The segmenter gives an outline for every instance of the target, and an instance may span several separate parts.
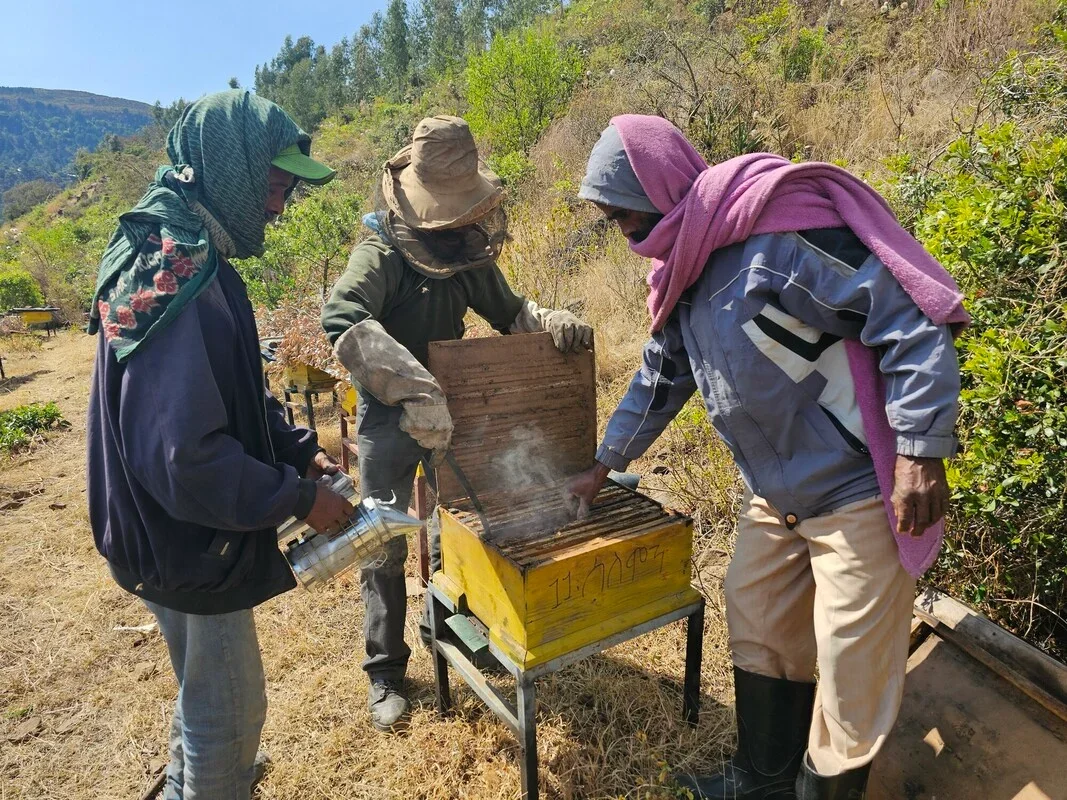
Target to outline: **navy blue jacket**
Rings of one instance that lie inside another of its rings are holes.
[[[126,363],[119,363],[101,334],[98,346],[87,421],[89,514],[96,545],[121,586],[145,599],[185,613],[214,614],[250,608],[296,585],[277,543],[276,526],[292,514],[307,515],[315,487],[302,477],[318,448],[315,433],[288,425],[278,402],[265,391],[254,315],[241,279],[229,264],[221,262],[217,279],[166,328],[144,343]]]

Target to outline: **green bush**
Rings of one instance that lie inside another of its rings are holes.
[[[0,413],[0,451],[10,452],[24,448],[36,437],[45,431],[60,426],[64,421],[58,408],[54,403],[50,403],[24,405]]]
[[[526,155],[520,152],[510,152],[503,155],[489,157],[489,167],[494,170],[506,186],[513,186],[521,184],[534,176],[536,169],[534,165]]]
[[[807,81],[811,75],[812,69],[817,59],[822,56],[826,49],[825,34],[821,29],[801,28],[792,39],[783,43],[779,52],[783,75],[786,81],[793,82]]]
[[[576,49],[561,45],[552,34],[529,31],[505,36],[498,35],[484,54],[470,58],[466,71],[467,97],[470,107],[466,118],[475,133],[486,137],[495,151],[526,153],[555,116],[564,111],[573,88],[581,75],[582,61]]]
[[[37,306],[43,305],[44,298],[37,282],[27,271],[18,268],[0,273],[0,312],[16,307]]]
[[[246,282],[252,302],[274,308],[283,300],[313,296],[323,298],[344,269],[352,240],[359,235],[361,198],[349,192],[338,182],[309,192],[307,197],[288,206],[280,222],[267,228],[264,255],[233,262]]]
[[[973,140],[964,137],[950,146],[941,170],[943,186],[930,197],[916,221],[917,238],[956,276],[968,298],[974,324],[958,339],[962,368],[960,432],[965,451],[949,467],[954,497],[952,533],[937,575],[956,592],[980,605],[1028,638],[1062,656],[1067,654],[1067,627],[1054,611],[1067,608],[1067,407],[1067,268],[1062,245],[1067,239],[1067,138],[1048,133],[1029,134],[1010,123],[979,130]]]

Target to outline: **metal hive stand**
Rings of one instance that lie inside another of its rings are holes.
[[[517,738],[521,752],[520,769],[523,800],[538,800],[538,769],[536,735],[536,680],[569,665],[648,632],[683,619],[687,619],[686,661],[683,688],[683,717],[688,724],[696,726],[698,719],[705,603],[702,598],[621,632],[525,670],[475,629],[461,599],[458,607],[431,580],[427,587],[427,601],[429,605],[437,707],[440,714],[448,713],[451,703],[448,668],[452,667],[470,688],[510,729]],[[446,638],[446,629],[451,629],[475,652],[487,649],[516,680],[516,698],[514,703],[488,681],[485,675],[458,646]]]

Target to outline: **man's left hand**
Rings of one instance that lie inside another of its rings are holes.
[[[898,522],[899,533],[917,537],[943,517],[948,509],[949,491],[944,462],[942,458],[921,458],[898,455],[896,459],[892,503]]]
[[[336,475],[340,470],[339,465],[323,450],[319,450],[312,459],[307,468],[305,477],[313,480],[317,480],[325,475]]]

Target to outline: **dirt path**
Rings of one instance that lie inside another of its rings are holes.
[[[9,380],[0,384],[0,410],[33,401],[55,400],[72,426],[29,454],[0,458],[0,505],[13,505],[0,513],[0,798],[30,799],[137,798],[165,758],[165,738],[176,687],[159,633],[117,630],[149,623],[152,618],[140,602],[115,587],[94,548],[84,500],[84,424],[94,340],[69,331],[45,343],[39,353],[9,353],[0,346]],[[357,584],[351,577],[316,595],[296,590],[256,610],[267,675],[270,707],[263,740],[275,763],[259,795],[263,798],[470,798],[476,800],[517,797],[517,749],[508,730],[460,688],[454,715],[442,720],[433,709],[431,660],[416,645],[408,672],[416,707],[409,732],[394,736],[377,735],[365,720],[366,682],[360,666],[362,610]],[[659,788],[665,768],[712,767],[729,741],[730,715],[720,704],[728,680],[719,586],[711,586],[704,666],[704,713],[698,730],[687,729],[678,718],[685,637],[679,624],[577,665],[539,683],[539,735],[544,798],[670,797]],[[418,599],[409,608],[408,642],[417,641]],[[30,493],[22,501],[12,500],[16,492]]]

